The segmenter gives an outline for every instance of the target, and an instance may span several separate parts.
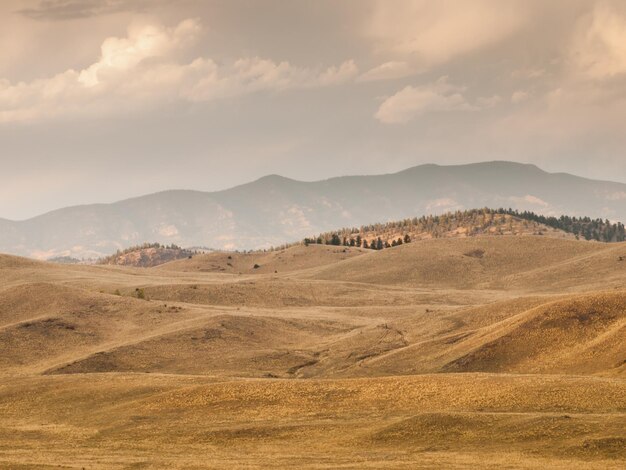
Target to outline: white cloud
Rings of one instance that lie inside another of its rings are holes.
[[[311,88],[321,86],[330,86],[350,80],[358,73],[356,66],[353,61],[346,61],[338,67],[332,67],[319,72],[293,66],[287,62],[277,63],[271,60],[255,57],[236,60],[232,65],[219,66],[210,59],[198,59],[187,67],[184,73],[190,84],[181,90],[182,96],[191,101],[205,101],[242,95],[264,90],[284,90],[292,88]]]
[[[165,28],[149,24],[139,25],[133,25],[129,28],[128,37],[124,38],[111,37],[106,39],[101,46],[101,56],[98,62],[81,71],[78,79],[81,84],[89,88],[107,81],[107,74],[112,74],[134,68],[142,61],[151,57],[164,57],[173,51],[194,41],[201,29],[199,21],[187,18],[174,28]]]
[[[515,0],[500,0],[496,6],[493,1],[481,0],[462,2],[451,0],[399,0],[395,1],[379,0],[375,3],[374,13],[366,28],[366,34],[374,40],[376,51],[393,56],[398,60],[409,60],[418,68],[428,68],[444,63],[458,56],[486,47],[504,39],[521,28],[529,20],[526,2]]]
[[[584,76],[596,79],[605,79],[626,73],[626,16],[619,11],[609,2],[596,2],[593,10],[580,25],[571,52],[572,59]]]
[[[442,77],[435,83],[418,87],[408,86],[383,101],[375,115],[378,120],[387,124],[405,123],[421,115],[431,112],[440,112],[456,110],[468,110],[473,109],[462,94],[463,89],[449,84],[446,77]]]
[[[50,77],[29,82],[14,83],[0,79],[0,122],[28,121],[51,117],[91,113],[95,115],[125,111],[167,100],[206,101],[243,95],[260,91],[331,86],[351,80],[358,75],[357,65],[352,60],[324,69],[313,69],[256,57],[237,59],[230,63],[218,64],[209,58],[200,57],[188,63],[179,63],[174,59],[200,35],[201,27],[197,20],[187,19],[172,28],[151,24],[136,24],[129,28],[127,38],[110,37],[103,41],[99,60],[79,71],[71,69]]]
[[[319,74],[314,81],[314,85],[320,85],[324,86],[329,85],[333,85],[346,82],[355,78],[358,74],[358,68],[356,64],[352,59],[344,62],[338,67],[332,66]]]
[[[394,79],[405,77],[414,73],[413,69],[406,61],[390,61],[382,64],[369,70],[360,76],[358,80],[363,82],[372,81]]]

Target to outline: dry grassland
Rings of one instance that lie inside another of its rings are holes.
[[[472,238],[425,240],[380,251],[315,245],[262,254],[211,253],[147,269],[121,267],[56,265],[0,255],[0,468],[20,469],[303,468],[505,468],[620,469],[626,467],[626,260],[626,244],[603,244],[539,236],[489,236]]]

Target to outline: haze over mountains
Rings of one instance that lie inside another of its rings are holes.
[[[343,176],[315,182],[303,182],[275,175],[267,176],[253,182],[218,192],[171,190],[108,204],[96,204],[64,208],[23,221],[0,220],[0,252],[45,259],[56,256],[95,257],[112,253],[118,249],[145,242],[175,243],[185,247],[206,246],[218,249],[255,249],[297,240],[316,233],[337,228],[476,207],[509,207],[549,215],[588,216],[626,222],[626,184],[586,179],[564,173],[548,173],[533,165],[505,162],[486,162],[459,166],[422,165],[393,174],[370,176]]]

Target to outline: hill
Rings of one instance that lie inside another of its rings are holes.
[[[291,272],[326,265],[332,265],[336,262],[366,253],[368,251],[360,248],[326,245],[306,246],[297,244],[282,250],[275,250],[266,252],[258,251],[248,253],[232,252],[216,252],[196,255],[191,259],[185,259],[163,265],[160,269],[169,271],[188,272],[215,272],[237,274],[262,274]]]
[[[0,254],[0,447],[0,468],[82,467],[89,468],[316,468],[321,461],[328,468],[529,468],[621,469],[626,461],[626,348],[626,243],[602,243],[576,239],[560,236],[513,234],[419,239],[380,251],[324,244],[298,245],[268,252],[200,254],[149,268],[113,265],[62,265]]]
[[[3,221],[0,236],[0,251],[39,258],[66,256],[81,258],[97,258],[149,239],[167,245],[174,243],[181,246],[210,246],[220,250],[268,248],[340,227],[353,227],[380,221],[399,220],[424,214],[435,214],[478,207],[509,207],[548,215],[563,214],[626,221],[624,198],[626,184],[590,180],[562,173],[548,173],[534,166],[507,162],[488,162],[477,164],[453,166],[423,165],[392,174],[373,176],[349,176],[314,182],[301,182],[274,175],[262,178],[257,181],[219,192],[183,191],[168,191],[113,203],[79,206],[62,209],[23,221]]]
[[[97,264],[124,266],[145,267],[154,267],[172,261],[185,258],[192,258],[196,252],[192,250],[184,249],[173,244],[168,246],[165,246],[158,243],[145,243],[145,244],[132,247],[123,250],[119,250],[113,255],[98,260]]]
[[[374,284],[473,289],[477,288],[508,289],[517,288],[542,291],[557,285],[561,288],[570,287],[608,285],[621,279],[626,271],[626,248],[624,243],[614,244],[601,244],[572,240],[563,240],[546,237],[482,237],[430,239],[402,245],[348,260],[305,274],[316,279],[370,283]]]
[[[621,309],[626,307],[626,299],[621,293],[626,279],[625,244],[606,244],[537,236],[506,236],[494,237],[445,238],[417,241],[380,251],[325,245],[298,246],[267,253],[209,253],[142,270],[116,266],[65,266],[6,257],[0,258],[2,286],[0,326],[6,367],[29,367],[66,373],[106,371],[145,371],[262,376],[267,373],[279,376],[350,376],[366,374],[433,372],[454,368],[480,372],[571,371],[577,355],[546,365],[546,359],[569,353],[574,343],[598,348],[596,364],[588,368],[593,373],[613,370],[620,359]],[[505,366],[523,345],[528,346],[526,362]],[[485,363],[485,350],[501,368]],[[534,340],[527,332],[548,332]],[[220,360],[232,354],[230,366]],[[418,360],[412,351],[416,348],[420,351]]]
[[[510,209],[495,209],[483,208],[452,212],[439,215],[431,215],[383,223],[366,225],[358,228],[345,228],[338,231],[328,232],[304,239],[303,244],[326,244],[377,249],[386,248],[417,240],[437,238],[458,238],[488,235],[546,235],[552,237],[571,238],[609,242],[626,242],[626,229],[620,222],[612,223],[608,220],[571,217],[563,215],[557,218],[552,216],[547,217],[527,211],[521,212]]]
[[[450,371],[546,372],[555,373],[584,374],[604,373],[626,375],[626,343],[622,340],[626,335],[626,294],[609,292],[582,296],[545,304],[517,315],[482,336],[480,346],[446,365],[444,369]]]

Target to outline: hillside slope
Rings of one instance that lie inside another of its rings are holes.
[[[191,259],[196,252],[182,248],[175,245],[166,246],[156,243],[151,244],[147,243],[145,244],[121,250],[110,256],[98,260],[96,264],[107,265],[145,267],[152,267],[176,260],[183,259]]]
[[[1,368],[62,372],[139,371],[264,376],[334,377],[451,371],[573,373],[619,373],[624,319],[620,316],[626,309],[626,299],[621,292],[626,281],[626,244],[606,244],[546,237],[545,236],[503,236],[422,240],[379,251],[327,245],[298,246],[267,253],[210,253],[148,269],[101,266],[64,266],[0,256],[0,279],[4,282],[0,304],[0,329],[6,362]],[[229,365],[219,360],[230,356]]]
[[[342,260],[365,254],[369,251],[361,248],[326,245],[311,245],[307,247],[303,245],[296,245],[285,249],[267,252],[240,253],[236,252],[217,252],[197,255],[189,259],[184,259],[167,263],[158,268],[167,271],[190,272],[211,272],[234,273],[259,274],[292,272],[319,266],[330,265]]]
[[[330,266],[303,275],[314,279],[370,283],[374,284],[440,288],[485,289],[511,289],[532,291],[585,286],[590,289],[596,286],[609,285],[613,282],[619,282],[626,274],[626,243],[608,244],[534,236],[522,237],[503,237],[445,238],[419,241],[375,252]]]
[[[465,371],[536,373],[590,374],[599,373],[622,375],[626,373],[626,298],[625,292],[587,295],[545,304],[514,317],[505,325],[499,325],[496,339],[484,340],[482,345],[444,366],[445,371]]]

